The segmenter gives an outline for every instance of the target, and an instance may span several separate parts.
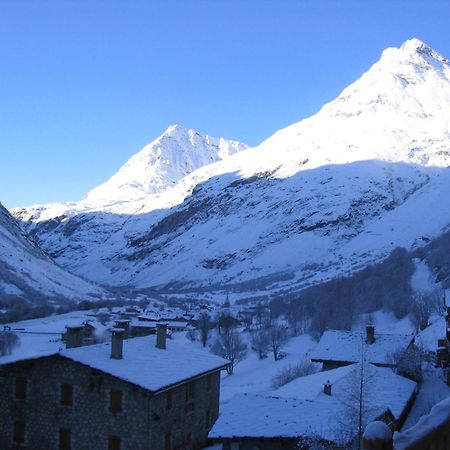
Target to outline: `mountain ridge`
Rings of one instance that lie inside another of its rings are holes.
[[[105,298],[109,295],[105,290],[64,270],[53,262],[49,255],[25,235],[8,211],[0,203],[0,301],[8,301],[16,299],[31,300],[37,303],[52,300],[64,301],[68,299],[77,301],[81,300]]]
[[[103,283],[142,289],[159,288],[207,289],[212,286],[246,286],[243,290],[269,292],[292,288],[299,289],[308,282],[318,282],[384,258],[397,245],[420,246],[423,238],[437,235],[448,227],[450,206],[446,193],[450,185],[450,119],[450,62],[418,40],[414,39],[404,43],[399,49],[387,49],[370,69],[312,117],[278,131],[257,147],[238,152],[225,159],[196,169],[165,190],[128,204],[128,209],[117,212],[105,209],[102,214],[86,211],[58,219],[58,210],[36,219],[32,210],[14,210],[24,227],[65,267]],[[440,208],[432,208],[432,202],[439,202]]]

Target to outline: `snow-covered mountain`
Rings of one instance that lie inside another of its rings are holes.
[[[275,291],[286,288],[293,289],[357,269],[385,257],[396,246],[417,247],[449,227],[450,221],[450,68],[450,62],[418,40],[413,38],[400,47],[387,49],[369,71],[313,116],[279,131],[256,148],[241,151],[225,159],[200,168],[180,179],[163,185],[165,189],[152,194],[150,186],[139,190],[147,195],[130,195],[131,200],[124,203],[114,180],[111,196],[101,208],[90,206],[88,201],[94,189],[81,204],[52,205],[14,210],[15,216],[23,221],[23,225],[60,264],[97,281],[117,286],[154,287],[181,291],[193,288],[211,290],[223,288],[244,291]],[[119,210],[111,205],[115,199],[122,202]],[[90,198],[106,199],[107,193]]]
[[[191,129],[185,129],[178,125],[172,125],[161,136],[146,146],[138,153],[131,157],[120,169],[116,174],[103,184],[95,188],[86,195],[84,203],[99,206],[100,208],[123,201],[127,202],[145,199],[148,195],[158,193],[175,184],[186,175],[201,167],[226,158],[249,147],[241,142],[205,136]]]
[[[0,300],[20,298],[31,300],[37,304],[44,300],[57,300],[60,304],[64,299],[81,300],[99,298],[107,295],[104,290],[67,272],[57,265],[36,245],[27,238],[6,209],[0,203]]]

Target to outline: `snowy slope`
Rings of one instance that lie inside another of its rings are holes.
[[[16,222],[0,203],[0,300],[21,298],[37,302],[44,299],[90,299],[107,295],[104,290],[69,273],[58,266],[38,247],[28,239],[20,229]]]
[[[275,291],[286,288],[294,289],[363,267],[384,257],[396,246],[415,247],[446,229],[450,222],[450,172],[447,167],[450,163],[450,62],[416,39],[411,39],[397,49],[387,49],[370,70],[312,117],[279,131],[256,148],[242,151],[225,159],[198,169],[158,193],[152,193],[149,187],[139,190],[148,194],[122,203],[120,208],[107,206],[100,208],[63,205],[17,210],[14,215],[24,221],[24,226],[60,263],[74,271],[101,282],[117,286],[156,287],[177,292],[193,288],[211,290],[227,287],[242,291]]]

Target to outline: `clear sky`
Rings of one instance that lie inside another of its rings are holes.
[[[277,130],[312,114],[370,67],[379,57],[384,48],[399,45],[408,38],[417,37],[450,59],[450,2],[446,0],[309,0],[17,0],[0,0],[0,202],[9,207],[59,201],[79,200],[88,190],[109,178],[130,156],[159,135],[171,124],[177,123],[217,137],[222,136],[256,145]]]

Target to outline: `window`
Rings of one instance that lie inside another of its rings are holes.
[[[165,433],[165,450],[172,450],[172,443],[171,432],[169,431]]]
[[[172,392],[170,389],[166,394],[166,409],[171,409],[172,407]]]
[[[16,399],[23,400],[25,400],[27,395],[27,379],[22,377],[18,377],[17,379],[16,377],[15,395]]]
[[[69,406],[73,404],[73,386],[70,384],[62,384],[61,386],[60,399],[60,403],[63,405],[67,405]]]
[[[209,409],[207,409],[205,415],[205,428],[208,429],[210,428],[211,424],[211,410]]]
[[[122,411],[122,391],[118,390],[111,390],[110,393],[110,411],[114,413],[117,413]]]
[[[193,381],[186,385],[186,401],[190,400],[195,398],[195,382]]]
[[[20,421],[16,421],[15,423],[14,421],[13,439],[15,443],[24,443],[25,437],[25,427],[24,423]]]
[[[108,450],[120,450],[121,448],[121,438],[118,436],[109,436],[108,441]]]
[[[59,449],[62,450],[70,450],[71,448],[71,430],[66,428],[61,428],[59,431]]]

